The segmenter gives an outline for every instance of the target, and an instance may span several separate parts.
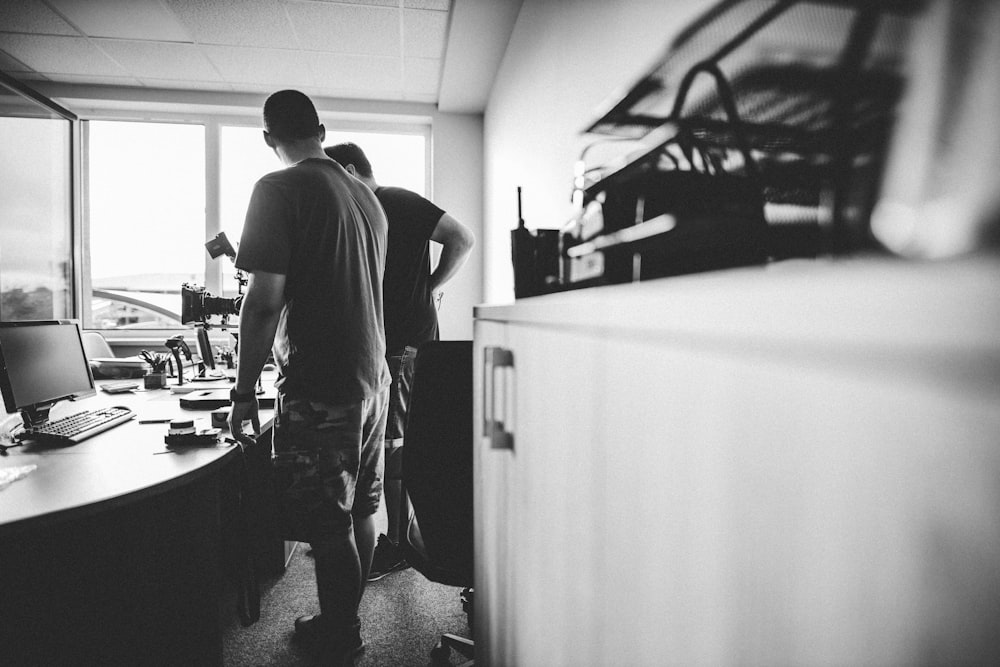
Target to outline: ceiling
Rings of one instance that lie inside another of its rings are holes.
[[[269,93],[282,88],[297,88],[315,97],[436,104],[443,111],[482,112],[521,4],[519,0],[1,0],[0,4],[0,69],[21,81],[108,86],[144,89],[249,93]]]

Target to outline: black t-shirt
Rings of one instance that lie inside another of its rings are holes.
[[[388,222],[388,236],[383,288],[383,306],[387,354],[397,352],[407,345],[417,347],[422,343],[438,339],[438,321],[429,286],[430,268],[430,253],[429,240],[444,211],[420,195],[399,187],[379,187],[374,191],[385,211]]]

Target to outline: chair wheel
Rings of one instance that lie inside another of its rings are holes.
[[[450,661],[451,648],[440,642],[430,651],[431,658],[433,663],[441,663],[448,664]]]

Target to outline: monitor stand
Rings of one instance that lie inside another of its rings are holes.
[[[38,405],[21,409],[20,412],[21,413],[25,428],[33,428],[44,424],[48,421],[50,410],[56,403],[50,403],[43,405]]]

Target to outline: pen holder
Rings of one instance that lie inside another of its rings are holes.
[[[167,377],[165,372],[161,373],[150,373],[144,376],[144,387],[147,389],[162,389],[167,387]]]

